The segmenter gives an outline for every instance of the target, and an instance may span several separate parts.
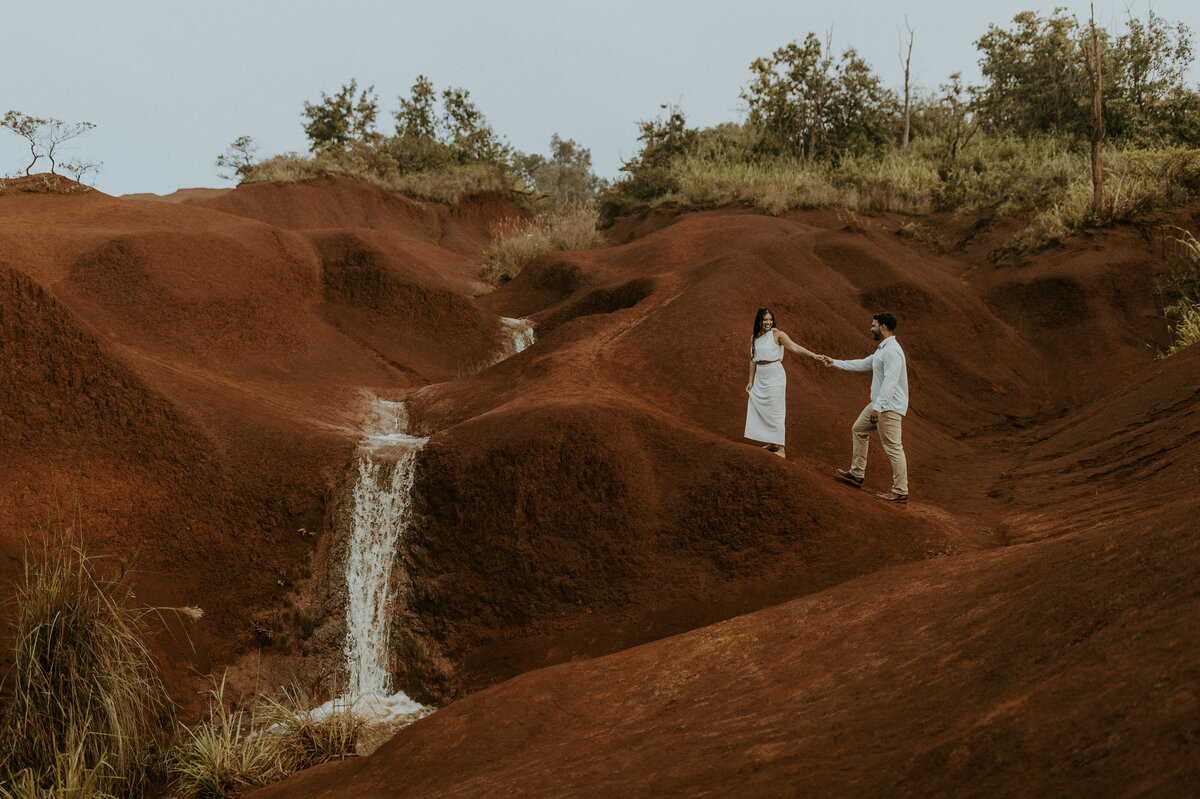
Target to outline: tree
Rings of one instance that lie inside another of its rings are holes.
[[[251,137],[247,135],[243,135],[234,140],[224,152],[218,155],[215,164],[221,171],[220,176],[225,179],[234,180],[247,177],[254,166],[254,155],[258,148]]]
[[[62,169],[78,183],[83,183],[84,179],[89,171],[97,175],[103,162],[97,162],[85,161],[78,159],[71,159],[60,163]]]
[[[487,123],[483,115],[469,98],[469,92],[465,89],[451,87],[442,92],[444,112],[443,125],[447,133],[447,143],[463,161],[479,161],[493,163],[506,163],[511,155],[511,149],[503,143]]]
[[[354,79],[348,84],[343,86],[338,93],[331,97],[322,92],[322,102],[316,105],[305,102],[302,116],[309,120],[304,126],[304,131],[310,142],[310,149],[313,153],[323,150],[345,150],[352,141],[370,142],[379,139],[374,129],[379,107],[373,85],[362,91],[356,102],[357,83]]]
[[[394,114],[396,121],[396,135],[401,136],[424,138],[437,140],[439,123],[435,107],[436,93],[432,84],[426,76],[420,75],[411,90],[410,99],[399,98],[400,110]]]
[[[876,146],[890,138],[898,111],[896,99],[852,48],[846,50],[835,64],[828,41],[823,45],[815,34],[809,33],[802,45],[794,42],[777,50],[768,58],[757,59],[751,64],[752,80],[741,96],[748,102],[750,124],[759,131],[766,150],[808,158],[834,156],[843,151],[861,151]]]
[[[906,17],[905,22],[908,35],[907,48],[902,60],[904,71],[904,97],[903,112],[904,124],[901,141],[902,149],[907,151],[909,146],[911,126],[911,58],[915,31],[908,23]]]
[[[814,33],[808,33],[803,45],[793,42],[776,50],[771,57],[756,59],[750,66],[753,77],[750,86],[740,95],[748,102],[750,119],[778,149],[803,157],[815,151],[830,60],[823,52],[822,44]]]
[[[962,84],[961,73],[956,72],[949,75],[949,83],[938,86],[941,94],[938,102],[941,110],[943,139],[946,145],[945,154],[947,160],[953,162],[962,148],[966,146],[979,128],[978,121],[970,116],[970,103],[967,88]]]
[[[686,118],[679,105],[673,104],[661,104],[660,109],[667,111],[666,118],[638,121],[639,133],[638,139],[643,145],[634,162],[646,166],[665,167],[678,156],[687,154],[693,151],[697,142],[698,131],[687,127]],[[628,164],[621,168],[627,172]]]
[[[551,152],[548,158],[539,154],[525,155],[518,152],[514,157],[521,172],[537,191],[565,203],[590,203],[605,183],[592,172],[590,151],[571,140],[562,140],[556,132],[551,139]]]
[[[1088,87],[1080,46],[1080,32],[1076,20],[1059,7],[1050,17],[1043,18],[1031,11],[1022,12],[1013,17],[1013,29],[1007,30],[992,24],[975,45],[981,51],[980,67],[986,83],[976,91],[976,106],[984,128],[990,131],[1025,136],[1037,134],[1063,134],[1079,136],[1086,130],[1087,119],[1080,102]]]
[[[421,74],[413,86],[409,98],[399,97],[400,110],[394,113],[396,136],[384,146],[396,159],[402,171],[416,171],[427,168],[437,168],[454,161],[462,163],[480,162],[506,166],[513,153],[488,124],[483,114],[471,100],[467,89],[451,87],[441,93],[442,108],[440,115],[436,106],[438,95],[429,79]]]
[[[25,175],[30,175],[33,167],[44,156],[50,163],[50,174],[56,174],[56,154],[59,147],[66,142],[88,133],[96,126],[91,122],[69,123],[56,119],[46,119],[35,117],[10,109],[0,121],[0,127],[5,128],[22,137],[28,142],[32,158],[25,170]],[[70,161],[71,169],[81,176],[86,171],[98,169],[98,165],[88,162]]]
[[[1183,23],[1170,23],[1151,12],[1145,22],[1129,15],[1124,33],[1118,36],[1091,23],[1085,28],[1060,8],[1047,18],[1028,11],[1015,16],[1010,30],[993,25],[976,43],[982,55],[979,62],[986,82],[974,90],[976,111],[986,130],[1020,136],[1044,134],[1068,136],[1080,140],[1091,137],[1092,125],[1093,74],[1104,74],[1103,126],[1110,139],[1141,146],[1200,145],[1200,95],[1184,81],[1194,58],[1190,28]],[[1089,51],[1097,50],[1095,65],[1089,65]]]
[[[844,151],[859,153],[871,151],[894,139],[899,106],[896,96],[884,87],[880,78],[853,49],[847,49],[838,65],[828,88],[828,98],[823,107],[825,144],[823,152],[830,157]],[[815,155],[814,149],[810,146],[809,157]]]
[[[1179,143],[1192,146],[1200,145],[1200,117],[1195,113],[1200,100],[1195,89],[1186,85],[1186,74],[1194,59],[1190,28],[1184,22],[1170,23],[1150,10],[1146,23],[1130,15],[1127,19],[1125,32],[1106,48],[1103,66],[1109,88],[1106,96],[1105,125],[1111,136],[1143,145],[1159,146]]]

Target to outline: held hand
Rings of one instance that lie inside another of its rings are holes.
[[[834,359],[826,355],[821,355],[817,357],[825,367],[834,367]]]

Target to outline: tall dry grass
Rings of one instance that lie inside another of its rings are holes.
[[[529,219],[505,219],[492,227],[492,242],[483,254],[482,277],[496,285],[512,279],[538,256],[548,252],[596,249],[607,245],[607,241],[597,228],[599,216],[594,205],[573,205],[567,204],[542,212]]]
[[[1172,228],[1175,235],[1164,236],[1164,245],[1169,244],[1171,258],[1174,262],[1174,268],[1168,273],[1160,286],[1160,290],[1169,300],[1163,309],[1172,334],[1172,343],[1168,349],[1157,354],[1160,359],[1174,354],[1187,347],[1200,342],[1200,242],[1188,231],[1181,228]]]
[[[149,634],[143,621],[150,609],[134,607],[130,587],[123,579],[103,577],[68,529],[51,535],[36,558],[27,552],[23,582],[17,591],[11,700],[0,724],[0,773],[12,787],[5,789],[11,796],[133,796],[144,790],[172,717],[172,704],[157,674],[154,658],[144,642]]]

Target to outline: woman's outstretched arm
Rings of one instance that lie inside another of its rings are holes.
[[[776,341],[788,350],[798,354],[807,356],[816,359],[820,359],[819,355],[793,342],[786,333],[776,330]]]

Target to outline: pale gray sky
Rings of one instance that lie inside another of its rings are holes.
[[[523,152],[546,152],[554,132],[590,148],[597,172],[611,178],[636,150],[636,121],[657,116],[660,103],[680,103],[691,124],[701,126],[743,118],[739,93],[748,80],[749,62],[809,33],[831,30],[835,50],[854,46],[893,89],[903,86],[899,53],[906,17],[915,31],[913,66],[917,84],[933,89],[955,70],[978,80],[976,41],[991,23],[1006,24],[1022,9],[1047,13],[1060,4],[1085,20],[1089,6],[1081,2],[922,0],[908,4],[886,0],[738,0],[734,2],[638,0],[581,3],[568,0],[429,0],[422,2],[367,0],[210,0],[186,5],[172,0],[0,0],[1,113],[8,109],[98,125],[70,154],[104,163],[95,185],[105,193],[169,192],[182,187],[233,185],[219,180],[212,161],[238,135],[251,134],[263,155],[307,149],[300,118],[303,105],[355,78],[362,87],[374,83],[381,103],[380,131],[389,132],[397,95],[406,95],[418,74],[427,74],[437,88],[464,86],[498,133]],[[27,160],[21,139],[0,130],[0,174],[22,173]],[[1200,29],[1200,4],[1193,0],[1156,0],[1155,13]],[[1119,29],[1128,8],[1144,19],[1147,1],[1099,0],[1097,21]],[[1200,82],[1200,71],[1193,67],[1191,83]]]

